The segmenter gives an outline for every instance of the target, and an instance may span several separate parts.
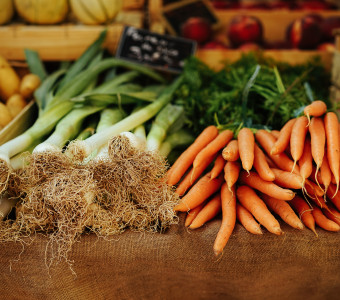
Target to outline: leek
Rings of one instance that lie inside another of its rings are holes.
[[[178,148],[176,147],[181,147],[190,145],[195,139],[194,135],[187,131],[183,129],[176,131],[173,133],[168,135],[161,145],[159,150],[159,154],[165,157],[167,157],[173,149]]]
[[[184,110],[182,106],[174,105],[169,103],[160,111],[156,117],[146,138],[146,146],[147,150],[152,151],[158,151],[161,144],[164,140],[169,130],[178,119],[180,119],[181,115],[184,115]]]
[[[121,133],[121,132],[133,130],[133,129],[149,120],[157,114],[163,107],[169,103],[174,93],[182,81],[182,77],[179,77],[170,85],[163,92],[155,101],[150,104],[131,114],[119,122],[105,129],[101,132],[93,135],[87,139],[82,141],[77,141],[70,144],[66,150],[66,153],[72,157],[78,157],[82,160],[89,156],[94,151],[99,148],[105,145],[112,137]]]
[[[70,112],[58,122],[54,131],[44,142],[39,144],[32,152],[35,153],[47,151],[52,150],[61,151],[68,141],[73,140],[78,134],[82,126],[83,122],[86,117],[95,113],[103,109],[103,107],[92,107],[84,106],[86,107],[76,108]]]

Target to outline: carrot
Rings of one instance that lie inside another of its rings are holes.
[[[240,172],[239,182],[242,184],[246,184],[255,189],[262,192],[263,193],[278,199],[286,201],[293,199],[295,194],[294,192],[288,189],[284,189],[275,184],[275,183],[263,180],[256,172],[251,171],[249,174],[244,171]]]
[[[218,191],[221,186],[223,182],[223,176],[221,175],[214,179],[210,179],[210,172],[208,172],[197,181],[190,189],[186,195],[182,198],[180,203],[174,207],[174,211],[188,211],[196,207],[206,200],[217,191]]]
[[[302,178],[302,183],[304,189],[306,179],[310,177],[312,173],[313,169],[313,160],[311,152],[311,143],[309,138],[308,137],[305,141],[305,143],[303,153],[298,163],[300,170],[300,174]]]
[[[268,209],[262,199],[260,199],[253,189],[246,185],[242,185],[238,187],[237,192],[237,197],[240,202],[258,221],[262,225],[270,232],[279,235],[283,233],[278,222]]]
[[[276,168],[271,168],[272,172],[274,173],[275,177],[274,183],[281,187],[291,189],[301,189],[303,186],[302,178],[300,175],[286,171]]]
[[[181,196],[185,194],[186,192],[206,170],[208,166],[212,163],[216,156],[212,156],[206,160],[193,172],[193,168],[192,167],[189,171],[179,183],[176,189],[176,193]]]
[[[311,150],[313,159],[316,164],[316,174],[317,174],[321,166],[324,157],[326,136],[324,125],[322,119],[317,117],[313,117],[310,123],[309,130],[311,138]],[[318,184],[317,178],[315,176],[316,183]]]
[[[220,194],[221,195],[222,211],[222,220],[221,225],[214,242],[213,249],[216,256],[222,253],[224,248],[228,241],[234,229],[236,222],[236,199],[235,190],[233,186],[232,191],[229,190],[225,183],[222,186]]]
[[[220,154],[216,157],[213,168],[211,170],[211,179],[216,178],[223,170],[226,162],[222,156],[222,154]]]
[[[327,192],[326,192],[328,197],[333,204],[335,205],[338,210],[340,210],[340,192],[338,191],[336,191],[336,185],[331,183],[328,188]]]
[[[323,189],[311,180],[307,179],[305,182],[305,190],[308,195],[311,199],[313,199],[317,197],[322,197],[324,196],[324,192]]]
[[[231,191],[232,186],[236,183],[239,177],[240,169],[241,171],[241,166],[239,162],[238,161],[232,162],[234,161],[229,161],[225,164],[224,173],[224,178],[229,190]]]
[[[310,104],[305,107],[304,109],[304,113],[305,115],[308,119],[308,124],[309,124],[311,116],[318,117],[322,116],[327,110],[327,106],[324,101],[319,100],[315,100],[317,101],[314,101]]]
[[[268,208],[281,217],[282,220],[292,227],[300,230],[304,228],[303,224],[299,218],[291,207],[287,202],[280,200],[277,199],[264,194],[263,193],[261,197],[263,200]]]
[[[272,181],[275,179],[275,175],[269,166],[265,155],[258,145],[256,144],[255,143],[254,150],[254,167],[257,172],[261,178],[267,181]]]
[[[202,226],[207,222],[215,217],[221,210],[221,196],[219,192],[217,192],[212,198],[207,201],[207,202],[199,212],[192,222],[189,227],[191,229],[196,229]]]
[[[290,150],[294,163],[293,167],[291,171],[293,172],[297,162],[301,157],[303,153],[303,150],[306,136],[308,128],[307,126],[308,124],[308,119],[304,116],[300,116],[302,117],[298,117],[293,125],[290,138]]]
[[[198,153],[214,139],[218,134],[218,130],[216,126],[212,125],[205,128],[195,140],[178,158],[172,166],[167,173],[167,183],[171,186],[177,184],[180,180],[186,171],[189,169]]]
[[[205,204],[205,202],[202,203],[193,209],[188,212],[186,216],[185,223],[185,227],[191,226],[190,225],[195,218],[198,214]]]
[[[326,192],[331,182],[331,172],[327,157],[328,156],[324,156],[323,162],[322,162],[320,170],[320,175],[322,182],[322,183],[324,187],[324,191]]]
[[[238,143],[240,159],[241,160],[243,169],[249,172],[252,168],[254,160],[254,152],[255,138],[253,132],[248,128],[244,127],[239,131],[238,136]]]
[[[311,211],[312,210],[304,199],[297,195],[289,202],[289,203],[297,213],[299,216],[304,225],[311,230],[317,235],[315,228],[315,221]]]
[[[298,167],[294,168],[294,163],[284,152],[276,155],[271,155],[270,153],[273,146],[275,142],[275,138],[267,131],[263,129],[261,129],[256,132],[255,137],[257,141],[267,154],[269,157],[277,166],[279,168],[286,171],[290,171],[294,170],[294,173],[299,173],[299,169]]]
[[[327,112],[324,118],[324,125],[326,134],[327,148],[327,156],[330,168],[334,176],[337,187],[336,192],[339,188],[339,184],[340,176],[339,172],[340,164],[340,157],[339,150],[340,152],[339,130],[340,130],[339,123],[337,116],[334,112]]]
[[[239,203],[237,203],[236,206],[236,215],[237,219],[244,227],[247,231],[253,234],[263,234],[259,223],[255,220],[252,214],[244,207]]]
[[[231,140],[222,151],[222,155],[225,160],[230,161],[234,161],[238,160],[239,156],[238,140],[234,139],[235,140]]]
[[[323,212],[325,216],[331,220],[339,225],[340,225],[340,212],[333,207],[331,206],[330,205],[328,210],[324,209]]]
[[[281,129],[279,133],[278,137],[271,150],[271,154],[274,155],[284,152],[285,148],[286,149],[290,142],[290,138],[293,126],[295,124],[296,120],[295,118],[293,119],[291,119],[287,122],[285,124]]]
[[[314,205],[313,206],[312,214],[314,218],[317,225],[325,230],[330,231],[336,232],[340,230],[340,226],[336,223],[333,221],[329,219],[323,214],[321,209],[318,207]]]
[[[281,131],[275,130],[271,130],[271,134],[277,139],[278,139],[280,132]]]
[[[227,129],[219,133],[214,140],[213,140],[200,151],[195,158],[193,162],[193,167],[194,171],[200,164],[203,164],[206,159],[212,156],[213,156],[226,146],[233,136],[233,132],[232,131]]]

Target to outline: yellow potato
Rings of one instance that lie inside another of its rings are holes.
[[[0,102],[0,127],[5,127],[13,118],[7,106],[4,104]]]
[[[19,76],[18,75],[13,68],[9,67],[3,67],[5,68],[0,68],[0,98],[1,98],[6,101],[8,98],[14,94],[19,92],[20,80]]]
[[[29,99],[32,98],[33,94],[34,91],[39,87],[41,82],[40,78],[37,75],[31,73],[24,75],[24,76],[21,81],[19,89],[20,93],[25,99]]]
[[[0,54],[0,68],[9,67],[10,67],[10,65],[6,59],[2,56]]]
[[[21,112],[21,111],[26,105],[27,104],[25,100],[22,95],[18,94],[14,94],[7,100],[6,105],[10,112],[13,118]]]

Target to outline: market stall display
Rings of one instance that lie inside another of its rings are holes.
[[[2,285],[5,297],[20,294],[27,298],[128,298],[156,298],[169,299],[185,297],[196,299],[246,298],[259,299],[273,298],[288,299],[303,297],[336,299],[339,285],[338,264],[338,243],[340,227],[339,154],[339,129],[338,102],[329,87],[337,88],[336,47],[324,51],[315,44],[305,49],[290,30],[320,23],[309,14],[306,20],[301,11],[289,11],[291,19],[288,32],[295,44],[290,48],[265,49],[268,39],[268,19],[255,16],[274,12],[249,10],[238,20],[232,20],[239,8],[231,11],[215,9],[206,1],[163,2],[172,19],[173,8],[186,4],[197,5],[216,21],[216,28],[190,19],[178,33],[183,36],[164,35],[166,27],[154,13],[159,1],[135,1],[139,13],[150,4],[148,29],[141,22],[138,30],[114,17],[91,24],[65,24],[65,19],[54,25],[34,25],[40,33],[50,29],[59,32],[64,25],[93,35],[81,45],[75,40],[76,51],[64,47],[64,54],[54,51],[49,53],[37,43],[27,48],[19,34],[15,36],[18,53],[13,50],[13,39],[0,46],[0,54],[4,56],[2,67],[17,75],[13,92],[8,92],[10,84],[0,85],[0,95],[5,103],[18,94],[27,102],[20,112],[17,104],[12,111],[12,119],[0,132],[0,240],[2,271],[7,276]],[[248,22],[250,17],[261,34],[250,42],[260,47],[240,48],[245,44],[236,21]],[[179,59],[175,72],[167,63],[160,67],[145,62],[152,59],[148,53],[158,42],[162,43],[160,53],[167,59]],[[197,42],[197,52],[183,60],[180,50],[164,45],[172,38],[189,43],[192,52]],[[129,61],[123,55],[113,56],[127,31],[137,40],[129,39]],[[221,46],[205,49],[211,32]],[[197,41],[196,28],[208,30],[203,40]],[[133,58],[142,48],[145,60]],[[228,37],[226,22],[235,26]],[[329,9],[322,14],[337,15],[338,11]],[[0,31],[10,30],[13,24],[8,23]],[[27,24],[20,29],[34,28]],[[26,90],[24,84],[33,83]],[[84,8],[85,0],[78,3]]]

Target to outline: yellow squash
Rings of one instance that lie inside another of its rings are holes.
[[[90,25],[107,24],[112,22],[122,8],[123,0],[70,0],[71,10],[76,19],[78,19],[81,23]]]
[[[13,0],[0,0],[0,25],[4,24],[10,21],[12,18],[14,14],[14,9]]]
[[[34,24],[46,24],[44,25],[52,24],[56,24],[62,22],[67,16],[69,8],[68,0],[14,0],[16,10],[21,18],[29,23]]]

